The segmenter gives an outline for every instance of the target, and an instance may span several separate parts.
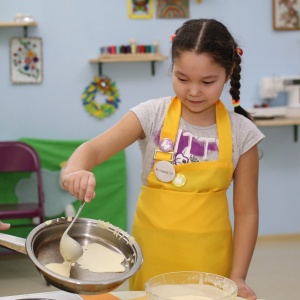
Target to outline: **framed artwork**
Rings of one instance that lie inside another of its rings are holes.
[[[300,30],[300,0],[273,0],[273,26],[274,30]]]
[[[185,18],[189,18],[189,0],[157,0],[156,17],[159,19],[172,19]]]
[[[148,19],[153,17],[153,14],[154,0],[127,0],[128,2],[128,17],[132,19]]]
[[[43,76],[42,53],[42,39],[38,37],[15,37],[10,39],[10,59],[11,81],[13,83],[41,83]]]

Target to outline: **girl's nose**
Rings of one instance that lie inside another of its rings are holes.
[[[189,90],[190,95],[193,96],[197,96],[201,95],[201,91],[199,85],[195,85],[197,84],[193,85],[190,85]]]

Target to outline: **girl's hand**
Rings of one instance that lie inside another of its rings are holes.
[[[62,187],[66,190],[73,196],[74,196],[79,200],[83,200],[87,202],[90,202],[95,196],[95,192],[96,180],[94,175],[92,172],[81,170],[83,171],[78,171],[66,174],[63,174],[61,178]]]
[[[4,223],[0,221],[0,230],[6,230],[10,228],[10,224]]]
[[[238,296],[244,298],[248,300],[255,300],[257,299],[256,295],[252,290],[246,283],[245,280],[241,279],[231,279],[237,284],[238,288]]]

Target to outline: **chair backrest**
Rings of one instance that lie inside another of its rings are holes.
[[[43,187],[41,169],[39,156],[35,149],[29,145],[25,143],[17,141],[0,141],[0,172],[36,172],[37,176],[38,184],[38,193],[39,203],[40,207],[44,208],[44,202]]]
[[[0,143],[0,172],[38,172],[40,168],[40,164],[39,157],[36,151],[29,145],[22,142],[14,141],[5,141]]]

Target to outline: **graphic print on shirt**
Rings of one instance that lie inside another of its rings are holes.
[[[190,163],[208,160],[208,156],[213,154],[218,155],[219,147],[218,148],[219,143],[218,139],[214,138],[205,137],[201,136],[201,137],[196,136],[189,132],[182,129],[178,129],[177,139],[174,148],[174,165],[177,165],[186,163]],[[158,145],[159,141],[160,132],[158,136],[155,135],[155,144]]]
[[[174,161],[175,165],[186,163],[190,163],[195,162],[204,161],[208,159],[208,152],[218,152],[218,142],[215,138],[199,137],[194,135],[189,132],[179,129],[178,131],[177,140],[174,149],[175,156]]]

